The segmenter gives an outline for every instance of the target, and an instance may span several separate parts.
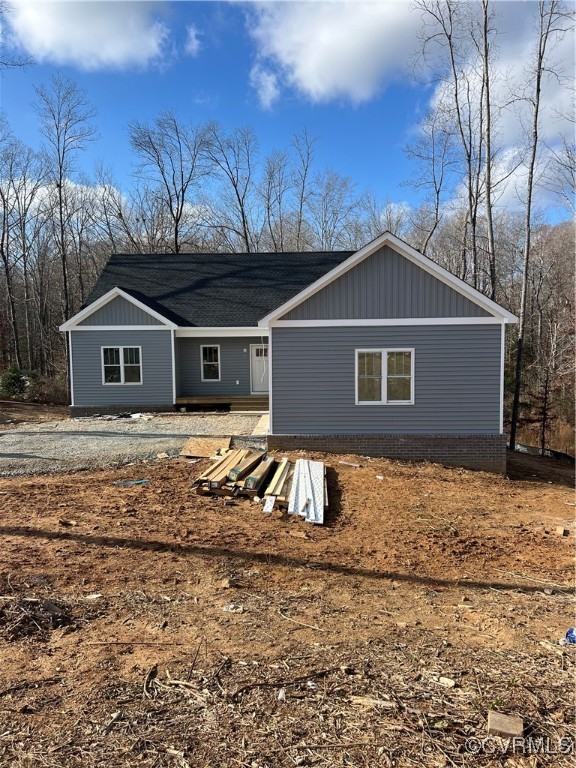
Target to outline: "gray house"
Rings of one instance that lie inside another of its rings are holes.
[[[505,469],[505,439],[503,433],[503,380],[505,324],[516,322],[516,317],[387,231],[357,252],[248,254],[112,255],[84,308],[60,327],[68,336],[72,400],[71,411],[76,415],[108,411],[169,410],[177,406],[221,403],[243,408],[270,408],[269,448],[312,449],[409,459],[423,459],[498,471]]]

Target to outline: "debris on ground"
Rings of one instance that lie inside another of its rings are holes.
[[[522,737],[524,730],[524,724],[522,718],[516,716],[506,715],[492,710],[488,712],[487,727],[487,731],[489,735],[500,736],[505,738]]]
[[[149,482],[149,479],[140,479],[136,480],[119,480],[112,483],[117,486],[135,486],[145,484]]]
[[[193,481],[193,487],[198,495],[212,495],[234,497],[245,496],[257,503],[264,501],[263,511],[270,514],[275,507],[287,510],[289,514],[302,516],[306,522],[323,523],[325,510],[328,506],[328,498],[325,466],[323,462],[298,459],[294,463],[285,458],[279,462],[263,450],[238,449],[226,451],[202,474]]]

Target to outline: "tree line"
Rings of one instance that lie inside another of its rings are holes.
[[[420,192],[421,204],[414,208],[392,203],[372,190],[358,190],[352,179],[331,168],[317,167],[317,140],[302,129],[287,146],[263,156],[255,131],[249,126],[226,131],[216,122],[197,124],[167,110],[148,122],[135,120],[127,129],[135,169],[130,189],[121,189],[103,164],[89,178],[79,171],[82,154],[97,138],[95,114],[78,84],[60,74],[36,88],[35,113],[43,140],[41,147],[25,146],[4,119],[0,126],[0,369],[12,365],[52,380],[62,380],[66,371],[65,343],[56,327],[81,308],[110,252],[169,253],[276,252],[310,250],[356,250],[387,228],[521,318],[509,336],[506,351],[507,400],[513,443],[519,427],[547,446],[557,426],[571,422],[573,395],[574,235],[575,151],[573,140],[550,146],[540,137],[543,95],[551,79],[567,79],[554,59],[555,46],[571,31],[572,16],[555,0],[538,4],[536,45],[523,81],[504,100],[494,74],[499,53],[497,24],[492,3],[421,0],[414,5],[422,20],[418,70],[436,83],[435,98],[406,149],[415,174],[405,182]],[[510,110],[517,110],[524,128],[512,158],[501,141],[501,124]],[[566,209],[567,221],[552,226],[534,202],[544,190]],[[500,199],[520,169],[522,180],[513,205],[503,205]]]

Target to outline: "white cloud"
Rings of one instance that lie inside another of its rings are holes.
[[[263,109],[269,110],[277,100],[280,94],[277,77],[273,72],[267,70],[257,63],[251,70],[250,75],[250,84],[257,93],[260,104]]]
[[[154,17],[156,3],[97,0],[81,1],[20,0],[9,6],[8,15],[13,41],[39,62],[48,62],[60,65],[73,65],[85,70],[119,69],[131,66],[145,66],[162,57],[168,36],[168,28]]]
[[[293,3],[280,2],[276,3],[258,3],[249,16],[250,32],[257,45],[259,60],[275,68],[285,81],[314,102],[323,102],[337,98],[345,98],[357,103],[367,101],[380,91],[387,82],[402,72],[408,64],[413,48],[420,15],[411,12],[409,3],[374,2],[370,3],[346,2]]]
[[[199,53],[200,47],[200,42],[199,35],[197,30],[194,26],[190,25],[187,28],[187,38],[185,46],[185,51],[189,56],[194,57]]]

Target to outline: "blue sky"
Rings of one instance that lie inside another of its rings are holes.
[[[351,3],[143,2],[62,0],[58,2],[16,0],[10,13],[6,44],[33,57],[36,62],[25,69],[5,71],[1,81],[1,107],[17,136],[34,146],[40,144],[33,109],[34,85],[47,81],[56,69],[78,82],[97,111],[98,140],[83,157],[83,168],[89,175],[99,159],[109,166],[120,187],[127,188],[132,167],[126,127],[131,120],[149,120],[166,108],[197,123],[215,119],[228,129],[252,124],[264,153],[286,146],[294,133],[304,128],[316,139],[316,168],[330,167],[352,178],[358,188],[371,187],[380,199],[417,204],[417,194],[405,185],[413,169],[402,151],[435,93],[415,78],[412,69],[421,19],[406,2]],[[519,77],[531,51],[534,3],[497,3],[502,72]],[[516,146],[517,119],[508,119],[501,127],[506,150]],[[542,135],[557,142],[564,127],[547,115]],[[573,38],[560,52],[573,72]],[[563,101],[550,84],[549,113]]]

